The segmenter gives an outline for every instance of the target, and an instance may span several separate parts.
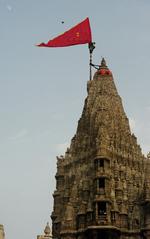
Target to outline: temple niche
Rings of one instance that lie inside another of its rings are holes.
[[[102,59],[101,65],[94,75],[93,79],[87,83],[87,88],[88,94],[86,99],[81,117],[78,122],[77,130],[65,155],[57,158],[56,189],[53,195],[54,199],[54,204],[53,211],[51,215],[52,221],[52,237],[60,239],[133,239],[150,238],[150,154],[146,157],[142,154],[141,149],[137,142],[135,135],[131,133],[128,119],[124,111],[121,98],[118,94],[114,81],[112,73],[106,65],[106,61]]]

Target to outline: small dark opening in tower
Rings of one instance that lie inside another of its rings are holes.
[[[103,178],[99,178],[98,180],[99,184],[99,188],[103,188],[104,190],[105,186],[105,179]]]
[[[96,169],[103,168],[104,168],[104,159],[96,159],[95,164]]]
[[[102,230],[98,232],[98,238],[107,239],[112,237],[109,237],[108,232],[107,232],[103,230]]]
[[[105,215],[106,215],[106,202],[98,202],[98,216]]]
[[[104,160],[102,158],[99,163],[100,163],[100,167],[104,167]]]

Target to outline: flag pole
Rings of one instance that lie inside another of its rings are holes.
[[[93,51],[95,48],[95,42],[90,42],[88,45],[90,56],[89,64],[90,68],[90,74],[89,72],[90,76],[91,77],[89,77],[91,82],[92,78],[92,55]]]

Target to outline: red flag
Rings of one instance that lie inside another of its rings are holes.
[[[42,47],[63,47],[75,45],[81,44],[90,43],[92,42],[92,38],[90,25],[89,18],[86,18],[86,19],[69,30],[62,34],[58,36],[53,39],[48,41],[48,43],[42,43],[37,45],[37,46]]]

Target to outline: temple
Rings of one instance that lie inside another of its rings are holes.
[[[95,73],[93,79],[87,83],[87,90],[88,94],[86,99],[81,117],[78,122],[77,130],[65,155],[57,158],[56,189],[53,194],[54,200],[54,205],[52,215],[52,234],[53,238],[62,239],[133,239],[150,238],[150,154],[146,158],[143,154],[135,136],[131,132],[128,119],[124,111],[121,98],[118,94],[114,81],[112,72],[108,68],[104,59],[102,59],[101,64]]]

